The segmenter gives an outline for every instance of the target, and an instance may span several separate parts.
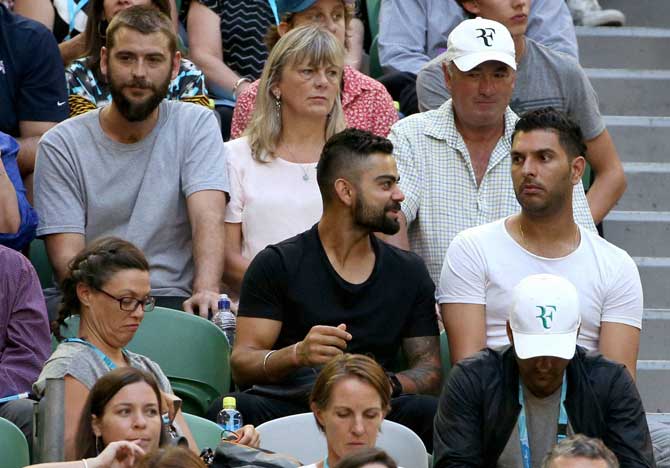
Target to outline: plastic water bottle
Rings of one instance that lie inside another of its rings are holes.
[[[217,423],[222,431],[226,431],[233,432],[238,430],[243,426],[242,415],[236,408],[236,401],[235,397],[223,397],[223,409],[217,414]]]
[[[218,302],[218,310],[212,319],[212,322],[220,328],[224,333],[230,345],[231,349],[234,343],[236,326],[236,317],[231,311],[231,302],[227,295],[228,294],[220,294]]]

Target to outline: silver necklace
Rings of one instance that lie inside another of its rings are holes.
[[[291,163],[292,162],[293,162],[299,166],[303,173],[302,180],[306,182],[308,182],[310,179],[309,175],[308,170],[310,166],[304,167],[309,163],[301,163],[297,162],[297,159],[295,155],[288,145],[289,144],[284,144],[284,146],[290,155],[292,159]]]

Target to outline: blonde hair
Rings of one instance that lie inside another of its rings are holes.
[[[307,61],[311,67],[336,66],[340,71],[338,83],[338,92],[335,102],[327,120],[325,131],[326,140],[346,127],[340,96],[345,53],[343,47],[331,33],[313,25],[307,25],[292,30],[283,36],[269,54],[261,76],[251,120],[244,134],[249,137],[249,143],[254,159],[260,162],[268,162],[274,155],[282,130],[281,115],[276,106],[272,88],[280,82],[283,70]]]
[[[335,385],[339,382],[348,378],[356,378],[363,382],[372,386],[379,395],[382,410],[386,415],[391,407],[391,399],[392,391],[390,381],[382,367],[373,359],[367,356],[358,354],[343,354],[332,359],[322,368],[313,386],[309,399],[310,404],[321,410],[326,409],[330,402]],[[315,415],[316,423],[320,430],[325,430]]]

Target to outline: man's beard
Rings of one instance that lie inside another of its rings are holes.
[[[127,83],[120,85],[116,83],[110,74],[109,86],[113,102],[127,121],[132,122],[143,121],[158,107],[162,100],[166,97],[171,80],[169,75],[162,83],[155,85],[145,80],[141,80],[135,79]],[[123,93],[124,88],[139,88],[151,90],[151,94],[142,101],[138,102],[134,102],[127,98]]]
[[[515,187],[515,193],[517,200],[525,213],[532,216],[543,217],[552,216],[561,211],[566,204],[570,202],[573,188],[569,181],[569,172],[560,188],[556,186],[550,192],[546,186],[542,186],[545,191],[546,197],[542,200],[533,200],[533,197],[524,198],[520,193],[521,187]]]
[[[400,210],[400,203],[396,202],[391,202],[382,209],[377,210],[366,203],[365,198],[361,195],[356,199],[354,217],[354,221],[357,226],[366,227],[372,232],[380,232],[387,235],[392,235],[397,233],[400,228],[399,220],[387,216],[387,212],[391,210]]]

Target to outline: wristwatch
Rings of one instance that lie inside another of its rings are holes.
[[[392,392],[391,397],[393,398],[397,397],[401,395],[403,391],[403,388],[401,383],[397,377],[395,373],[389,372],[387,372],[387,375],[391,384]]]

